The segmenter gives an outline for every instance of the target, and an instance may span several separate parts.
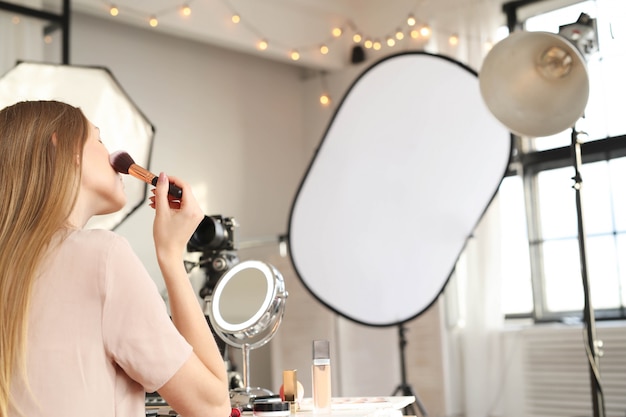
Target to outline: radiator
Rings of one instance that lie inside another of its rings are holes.
[[[574,326],[533,326],[522,331],[525,391],[525,415],[529,417],[587,417],[593,415],[589,369],[586,354],[586,333],[582,325]],[[605,417],[626,417],[626,326],[622,323],[616,324],[602,323],[597,325],[597,339],[603,342],[603,354],[600,358],[600,373],[602,390],[604,394]]]

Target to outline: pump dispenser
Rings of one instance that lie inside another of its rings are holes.
[[[330,354],[329,340],[314,340],[313,345],[312,382],[313,400],[313,412],[320,414],[326,414],[331,412],[331,377]]]

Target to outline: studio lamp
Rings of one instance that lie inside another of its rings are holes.
[[[604,416],[604,400],[600,383],[598,347],[596,343],[594,311],[592,307],[587,271],[585,231],[583,222],[581,190],[582,186],[580,134],[576,129],[575,124],[583,115],[589,96],[589,78],[585,60],[598,49],[595,20],[583,13],[575,23],[561,26],[558,34],[543,32],[515,32],[497,44],[485,58],[479,77],[481,94],[488,108],[499,121],[517,135],[532,137],[549,136],[571,128],[571,146],[572,162],[575,173],[573,177],[576,199],[579,254],[584,297],[584,316],[594,417]]]
[[[139,165],[148,168],[155,129],[139,109],[128,96],[109,70],[103,67],[93,67],[21,62],[0,78],[0,108],[25,100],[58,100],[80,108],[88,119],[100,129],[102,139],[109,151],[126,150]],[[146,186],[141,182],[131,179],[123,178],[127,202],[123,209],[113,214],[93,217],[86,226],[89,228],[114,229],[146,200]]]

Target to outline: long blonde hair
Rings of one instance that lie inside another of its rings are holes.
[[[25,376],[25,354],[29,305],[33,283],[36,278],[38,267],[54,235],[65,226],[77,198],[82,150],[88,134],[88,122],[80,109],[57,101],[24,101],[0,110],[0,417],[7,415],[9,406],[11,382],[19,370]]]

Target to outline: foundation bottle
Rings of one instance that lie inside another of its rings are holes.
[[[315,340],[313,343],[312,381],[313,412],[319,414],[327,414],[331,412],[331,376],[330,349],[328,340]]]

